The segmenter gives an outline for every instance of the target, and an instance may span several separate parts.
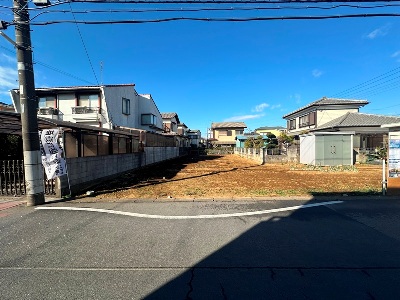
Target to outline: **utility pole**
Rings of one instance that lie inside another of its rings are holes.
[[[23,150],[25,177],[27,206],[34,206],[45,202],[44,193],[44,176],[41,161],[37,115],[37,102],[35,92],[34,76],[32,54],[32,49],[31,45],[28,6],[28,0],[13,0],[13,8],[14,12],[17,58],[18,75],[19,81],[21,121],[22,127]]]

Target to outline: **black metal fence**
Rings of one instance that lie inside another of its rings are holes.
[[[26,190],[24,174],[24,169],[23,160],[0,160],[0,196],[20,196],[26,194]],[[45,195],[56,195],[56,190],[55,179],[45,179],[44,183]]]

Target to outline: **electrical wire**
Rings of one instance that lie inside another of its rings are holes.
[[[233,17],[229,18],[219,18],[187,17],[176,17],[153,19],[148,19],[136,20],[132,19],[128,20],[90,20],[92,21],[78,20],[59,20],[36,22],[31,22],[30,26],[42,26],[56,24],[63,24],[68,23],[92,25],[117,24],[132,24],[155,23],[178,21],[189,21],[212,22],[240,22],[263,21],[292,20],[313,20],[336,19],[358,18],[381,17],[400,17],[400,13],[379,13],[375,14],[348,14],[342,15],[320,16],[281,16],[259,17],[237,18]],[[16,23],[14,22],[9,25],[16,25]]]
[[[386,92],[397,88],[400,87],[400,81],[399,81],[385,85],[380,85],[376,87],[372,87],[362,92],[357,94],[358,95],[373,96],[379,94],[383,93],[381,92]],[[399,77],[392,79],[394,80],[398,78],[400,78]]]
[[[90,3],[115,4],[124,4],[131,3],[138,4],[136,3],[145,4],[183,4],[181,3],[188,4],[235,4],[239,3],[260,4],[268,4],[307,3],[321,3],[350,2],[361,3],[390,2],[399,2],[397,1],[368,0],[360,1],[332,0],[72,0],[69,2]]]
[[[72,7],[70,3],[71,12],[73,17],[74,18],[77,29],[82,43],[88,60],[94,76],[96,80],[97,84],[98,86],[99,84],[99,82],[92,63],[90,57],[85,43],[79,27],[74,14],[72,10]]]
[[[36,64],[40,65],[44,67],[59,73],[63,75],[67,76],[80,81],[83,82],[85,82],[91,85],[94,85],[94,83],[93,83],[81,78],[62,70],[55,67],[42,62],[37,60],[34,60],[33,63]],[[11,53],[15,54],[15,51],[1,45],[0,44],[0,48],[1,48]]]
[[[347,89],[342,92],[332,95],[335,96],[346,96],[363,92],[382,85],[398,78],[400,78],[400,76],[381,82],[381,81],[385,79],[390,78],[394,75],[400,73],[400,67],[399,67],[392,70],[365,82],[355,86],[355,87]],[[392,74],[390,75],[384,75],[386,74]]]
[[[258,10],[256,11],[269,10],[332,10],[340,8],[370,9],[386,8],[391,7],[399,7],[400,3],[398,4],[383,4],[366,6],[346,4],[342,4],[325,6],[285,6],[265,7],[258,6],[248,7],[234,7],[236,6],[223,7],[187,8],[183,7],[177,8],[169,8],[137,9],[86,9],[74,10],[74,14],[87,13],[132,13],[155,12],[190,12],[213,11],[251,11]],[[71,10],[48,10],[41,13],[69,13]],[[39,11],[48,8],[47,6],[45,7],[39,7],[31,8],[28,10],[35,11]]]

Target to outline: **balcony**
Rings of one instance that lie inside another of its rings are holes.
[[[42,108],[38,108],[37,115],[38,113],[38,116],[51,119],[55,119],[59,120],[62,119],[62,115],[60,111],[56,108],[50,107],[40,107]]]
[[[99,121],[101,118],[101,112],[102,110],[98,107],[97,107],[75,106],[77,107],[71,107],[72,111],[72,118],[77,121]]]
[[[38,109],[38,115],[58,115],[59,113],[59,112],[57,108],[49,107],[43,107]]]

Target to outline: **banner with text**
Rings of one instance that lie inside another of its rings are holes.
[[[67,174],[66,167],[66,162],[62,155],[62,149],[58,143],[58,137],[59,129],[47,129],[45,130],[39,131],[41,151],[42,163],[46,173],[47,179],[51,179]]]

